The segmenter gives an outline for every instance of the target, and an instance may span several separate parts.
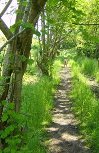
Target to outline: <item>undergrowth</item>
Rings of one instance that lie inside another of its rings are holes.
[[[60,78],[59,80],[58,72],[61,66],[60,60],[56,60],[53,66],[53,77],[51,78],[43,76],[33,75],[32,74],[30,70],[28,68],[28,72],[25,75],[23,80],[24,80],[22,92],[22,102],[21,109],[20,113],[16,113],[13,111],[13,107],[7,104],[7,102],[3,103],[8,105],[6,106],[5,104],[4,114],[2,118],[2,121],[6,122],[7,120],[8,124],[6,128],[5,126],[5,130],[0,133],[3,141],[4,138],[5,140],[5,146],[3,150],[1,151],[0,149],[0,153],[47,153],[46,142],[47,137],[45,128],[52,120],[51,110],[53,107],[53,95],[55,91],[55,87],[57,83],[58,85]]]
[[[94,153],[98,153],[99,151],[99,117],[98,119],[99,113],[99,100],[97,100],[95,96],[92,92],[88,85],[86,85],[86,80],[83,80],[83,78],[80,78],[80,71],[79,66],[77,69],[77,63],[76,63],[72,61],[73,80],[73,86],[71,94],[71,96],[74,102],[74,106],[73,110],[74,110],[76,116],[80,122],[80,129],[82,133],[85,137],[88,145],[90,147],[92,147]]]
[[[25,83],[23,89],[23,99],[21,113],[24,114],[25,126],[26,133],[25,137],[26,141],[25,150],[29,151],[33,153],[44,153],[46,152],[45,141],[46,136],[45,127],[51,122],[52,118],[51,114],[51,110],[53,107],[53,100],[54,86],[59,83],[59,79],[58,72],[60,68],[60,61],[58,61],[56,60],[53,66],[53,79],[46,77],[42,76],[44,77],[39,78],[37,82],[33,84],[29,83]]]
[[[84,57],[76,57],[75,60],[78,65],[79,65],[81,73],[85,73],[83,74],[89,77],[95,78],[98,83],[99,81],[99,72],[98,61],[95,59]]]
[[[46,124],[48,124],[51,120],[51,115],[50,111],[53,105],[52,94],[53,85],[52,81],[51,81],[46,77],[44,77],[34,84],[34,85],[30,83],[31,84],[25,84],[23,90],[23,96],[22,109],[21,111],[23,115],[24,113],[25,120],[25,124],[26,136],[25,134],[26,143],[27,143],[25,147],[26,147],[28,151],[29,150],[34,153],[40,153],[45,152],[45,150],[42,146],[43,143],[42,140],[43,131]]]

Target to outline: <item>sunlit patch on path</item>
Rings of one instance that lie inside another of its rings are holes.
[[[61,82],[55,95],[55,107],[53,111],[53,122],[49,128],[47,130],[50,136],[49,145],[49,153],[90,153],[90,152],[87,147],[85,147],[82,140],[80,135],[79,134],[77,127],[77,122],[75,119],[71,109],[72,105],[72,102],[70,101],[68,93],[70,92],[71,88],[71,82],[70,69],[68,68],[63,68],[60,74],[61,74]]]

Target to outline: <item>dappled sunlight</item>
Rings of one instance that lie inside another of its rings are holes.
[[[49,148],[51,153],[89,153],[88,148],[85,147],[83,143],[83,140],[81,135],[79,135],[78,126],[78,122],[75,118],[72,111],[72,102],[71,102],[69,97],[68,94],[70,92],[71,86],[71,78],[67,68],[66,69],[64,68],[61,73],[63,74],[61,76],[62,80],[59,86],[58,85],[58,90],[55,95],[55,107],[53,110],[53,121],[51,125],[47,130],[50,136],[49,144]],[[69,87],[69,90],[66,89]]]
[[[51,132],[55,132],[59,130],[59,128],[55,127],[52,127],[48,128],[48,131]]]
[[[23,80],[23,84],[27,85],[28,84],[32,84],[38,81],[36,80],[38,79],[36,75],[33,75],[25,74]]]
[[[72,141],[76,141],[80,138],[78,136],[72,135],[68,133],[63,133],[61,137],[62,139],[68,141],[68,142]]]
[[[69,153],[88,153],[90,152],[86,145],[96,153],[99,153],[99,14],[99,0],[0,0],[0,139],[0,153]],[[49,150],[46,144],[49,135]]]

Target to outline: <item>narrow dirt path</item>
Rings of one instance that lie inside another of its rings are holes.
[[[81,137],[79,134],[77,127],[77,122],[75,119],[71,109],[72,107],[72,102],[70,101],[68,93],[70,92],[71,88],[71,80],[70,69],[68,68],[63,68],[60,73],[61,81],[60,85],[58,87],[57,91],[55,95],[55,107],[53,111],[53,122],[49,128],[47,130],[50,136],[49,145],[49,153],[90,153],[90,152],[83,144],[83,140],[82,142]]]

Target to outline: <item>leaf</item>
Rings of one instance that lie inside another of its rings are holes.
[[[7,121],[8,117],[8,114],[6,113],[4,113],[2,117],[2,122],[3,122]]]
[[[34,30],[33,33],[34,34],[38,36],[39,38],[41,34],[38,30]]]
[[[11,153],[16,153],[16,149],[12,148],[11,151]]]
[[[20,60],[24,62],[25,61],[28,59],[23,55],[20,55]]]
[[[22,21],[20,19],[19,21],[15,23],[15,24],[10,27],[10,29],[13,33],[14,32],[16,28],[20,26],[22,23]]]
[[[9,109],[13,110],[14,108],[14,103],[9,103],[8,107],[9,105]]]
[[[22,4],[23,6],[27,6],[28,2],[27,1],[23,1]]]
[[[31,65],[33,64],[34,60],[32,59],[28,59],[28,64]]]
[[[8,135],[14,131],[15,127],[14,125],[9,125],[11,126],[8,126],[5,130],[1,132],[1,138],[3,138],[3,139],[7,137]]]
[[[2,105],[5,106],[7,103],[7,101],[2,101]]]
[[[33,24],[32,24],[28,22],[26,23],[22,22],[21,25],[24,29],[25,28],[33,29]]]
[[[7,147],[4,149],[4,153],[10,153],[10,149],[11,148]]]

